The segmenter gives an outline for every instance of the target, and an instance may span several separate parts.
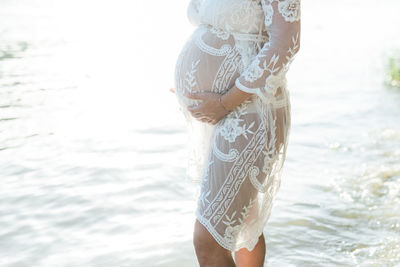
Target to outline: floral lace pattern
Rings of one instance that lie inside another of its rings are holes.
[[[284,1],[280,1],[278,4],[279,11],[282,15],[286,21],[291,22],[299,21],[300,19],[300,0],[288,0]]]
[[[231,143],[235,141],[237,137],[243,135],[247,140],[248,138],[247,134],[253,134],[255,133],[251,130],[256,122],[252,121],[248,126],[246,126],[246,122],[242,119],[240,117],[237,112],[233,113],[235,117],[228,116],[225,120],[221,127],[219,127],[219,134],[226,140]],[[244,122],[244,124],[240,125],[240,122]]]
[[[286,87],[286,83],[284,77],[299,48],[300,18],[300,0],[269,0],[267,1],[262,1],[265,14],[265,25],[270,26],[267,30],[270,39],[259,52],[249,67],[243,71],[242,75],[237,79],[235,83],[238,88],[246,92],[256,94],[261,98],[266,100],[271,94],[275,94],[277,89]],[[287,28],[287,32],[284,35],[278,30],[288,24],[291,26]]]
[[[188,177],[200,184],[196,216],[220,245],[228,250],[236,251],[242,248],[253,249],[269,218],[275,197],[279,189],[283,166],[285,160],[291,121],[289,94],[287,88],[286,75],[292,62],[300,47],[300,0],[190,0],[187,13],[190,22],[197,27],[183,48],[177,60],[175,72],[175,86],[181,110],[188,122],[189,144]],[[199,105],[202,101],[188,99],[183,95],[187,91],[210,91],[218,93],[224,93],[234,86],[252,95],[216,124],[212,125],[200,122],[191,116],[186,107],[190,105]]]
[[[274,10],[272,6],[273,5],[263,5],[263,9],[265,14],[265,24],[266,26],[270,26],[272,23],[272,19],[274,14]]]

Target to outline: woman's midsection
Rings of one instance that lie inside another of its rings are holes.
[[[240,75],[239,70],[239,66],[241,57],[235,47],[235,42],[233,36],[227,33],[217,29],[209,25],[204,24],[198,27],[189,39],[182,50],[176,63],[175,76],[175,84],[177,95],[182,104],[187,105],[197,104],[199,102],[188,99],[183,95],[187,92],[191,92],[210,91],[218,93],[223,93],[233,87],[236,78]]]

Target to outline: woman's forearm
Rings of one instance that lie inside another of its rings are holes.
[[[221,98],[221,102],[225,109],[229,110],[228,111],[232,110],[238,106],[245,100],[253,94],[249,93],[247,93],[239,89],[235,86],[234,86],[224,94]]]

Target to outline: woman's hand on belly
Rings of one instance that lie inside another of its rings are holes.
[[[217,93],[211,92],[193,92],[191,93],[187,93],[184,95],[188,98],[193,99],[202,100],[201,104],[194,106],[188,106],[187,108],[190,112],[193,117],[203,122],[209,123],[215,125],[224,117],[230,112],[224,108],[220,102],[219,99],[221,95]]]

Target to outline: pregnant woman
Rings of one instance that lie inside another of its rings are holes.
[[[263,230],[269,218],[274,199],[279,188],[283,164],[285,160],[291,120],[290,109],[290,99],[285,76],[294,57],[299,50],[300,34],[300,0],[191,0],[188,7],[188,18],[197,28],[188,40],[178,58],[175,73],[175,82],[176,94],[180,107],[188,123],[191,150],[188,167],[188,174],[192,179],[200,182],[194,234],[194,246],[200,266],[238,266],[242,267],[263,266],[265,255],[265,244]]]

